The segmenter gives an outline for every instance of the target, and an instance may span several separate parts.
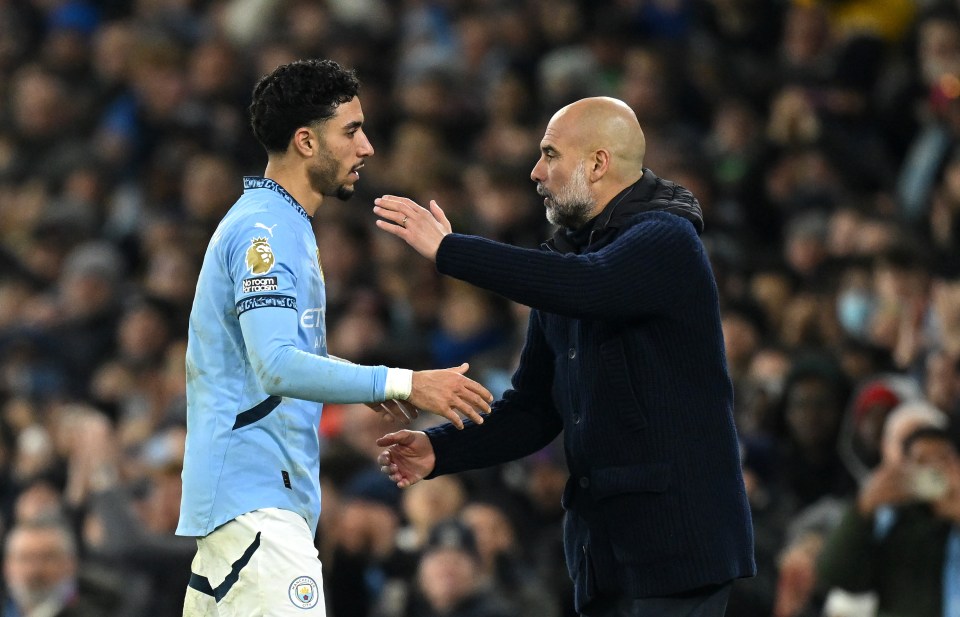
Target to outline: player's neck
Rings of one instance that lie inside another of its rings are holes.
[[[313,216],[322,203],[323,195],[313,191],[306,173],[302,166],[294,166],[286,164],[281,160],[269,160],[263,176],[276,182],[281,186],[296,200],[309,216]]]

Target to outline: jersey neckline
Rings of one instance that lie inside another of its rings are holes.
[[[263,188],[274,191],[288,203],[297,210],[298,213],[307,220],[311,218],[304,209],[293,196],[288,193],[284,188],[275,181],[268,178],[257,176],[244,176],[243,181],[244,190]]]

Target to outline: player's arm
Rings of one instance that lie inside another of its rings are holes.
[[[249,360],[266,394],[332,403],[372,402],[396,398],[406,399],[409,395],[410,383],[393,386],[400,392],[387,392],[387,367],[358,365],[309,353],[297,348],[298,316],[294,298],[290,298],[290,307],[264,306],[244,311],[239,317]]]
[[[233,284],[235,308],[240,324],[249,362],[265,392],[270,395],[297,398],[322,402],[365,402],[385,399],[387,393],[387,368],[382,366],[365,366],[346,364],[298,349],[299,327],[299,311],[310,308],[298,306],[297,283],[304,264],[312,262],[307,255],[308,248],[304,243],[302,230],[295,230],[284,220],[268,213],[260,213],[256,216],[239,222],[222,239],[223,263]]]
[[[463,376],[466,366],[443,370],[413,372],[405,369],[356,365],[307,352],[297,346],[300,325],[296,291],[297,264],[312,263],[310,255],[304,255],[303,241],[281,224],[271,226],[270,221],[242,229],[228,249],[227,266],[235,283],[236,310],[250,363],[264,391],[269,394],[332,403],[365,403],[407,399],[415,406],[447,418],[455,424],[463,426],[459,414],[481,421],[479,413],[489,411],[490,394],[479,384]],[[258,228],[274,229],[269,239],[256,233]]]

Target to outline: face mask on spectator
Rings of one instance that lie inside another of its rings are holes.
[[[865,334],[872,310],[873,300],[868,292],[857,289],[850,289],[842,292],[837,299],[837,314],[841,325],[848,334],[859,337]]]

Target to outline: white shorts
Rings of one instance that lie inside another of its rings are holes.
[[[326,617],[321,566],[310,529],[302,517],[289,511],[269,507],[244,514],[214,530],[211,534],[197,540],[198,550],[192,564],[192,573],[185,599],[183,617],[248,617],[299,616]]]

